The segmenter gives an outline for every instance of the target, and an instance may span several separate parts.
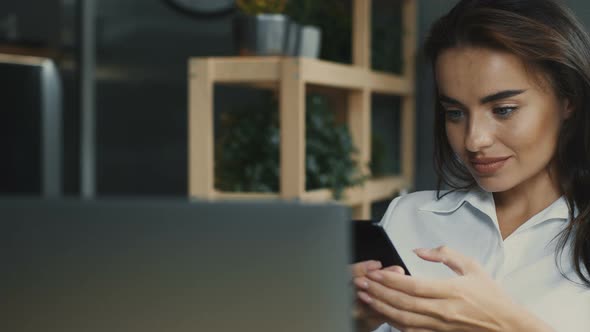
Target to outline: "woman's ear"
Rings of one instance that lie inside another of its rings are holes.
[[[563,119],[566,120],[570,118],[574,111],[573,105],[572,104],[569,99],[565,99],[564,101],[563,114]]]

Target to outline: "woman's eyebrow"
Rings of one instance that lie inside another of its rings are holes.
[[[484,97],[480,99],[480,103],[483,104],[489,103],[495,101],[500,100],[518,95],[523,93],[527,90],[522,89],[524,90],[506,90],[495,93]]]
[[[484,97],[480,99],[480,104],[484,104],[500,100],[518,95],[524,93],[526,89],[520,90],[506,90],[495,93]],[[463,106],[463,104],[459,101],[446,95],[440,94],[439,97],[440,102],[446,103],[450,104]]]
[[[463,104],[457,100],[453,98],[449,97],[445,95],[440,94],[439,97],[440,102],[449,104],[463,106]]]

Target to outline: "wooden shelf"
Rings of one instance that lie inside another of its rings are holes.
[[[364,185],[346,189],[343,203],[353,206],[353,217],[357,219],[369,219],[372,202],[391,198],[395,193],[412,187],[414,177],[415,77],[414,73],[416,34],[416,0],[402,0],[402,38],[404,67],[401,75],[371,71],[371,0],[353,0],[353,64],[349,65],[308,58],[288,57],[225,57],[191,58],[189,64],[189,196],[211,199],[299,199],[305,201],[323,202],[332,200],[332,192],[328,189],[305,191],[305,96],[307,87],[345,90],[346,101],[343,112],[358,153],[355,157],[359,165],[367,165],[371,159],[371,94],[376,93],[400,96],[402,100],[400,129],[402,138],[400,175],[368,180]],[[214,173],[213,96],[215,84],[248,84],[256,87],[276,89],[279,95],[279,125],[281,134],[280,157],[280,193],[273,194],[249,193],[223,193],[214,188]],[[362,166],[361,174],[370,174],[368,167]]]
[[[30,47],[11,44],[5,43],[0,42],[0,53],[18,56],[28,56],[37,58],[50,59],[59,59],[62,55],[58,49],[49,47]]]
[[[210,67],[210,79],[218,83],[238,83],[271,88],[276,87],[281,77],[281,65],[287,61],[293,62],[292,66],[296,68],[298,79],[305,83],[352,90],[370,89],[375,92],[401,96],[414,94],[414,85],[409,79],[400,75],[375,71],[357,66],[335,63],[316,59],[287,57],[217,57],[215,58],[195,58],[190,60],[191,77],[198,77],[198,62],[206,62],[205,67]]]
[[[293,75],[301,75],[297,78],[307,84],[314,84],[350,90],[361,90],[367,88],[375,92],[400,96],[406,96],[414,93],[414,85],[409,79],[399,75],[374,71],[366,68],[314,59],[302,58],[272,57],[219,57],[215,58],[198,58],[190,60],[191,77],[199,77],[199,68],[210,68],[211,79],[218,83],[244,83],[249,84],[277,82],[281,79],[281,65],[286,61],[292,62],[292,68],[297,72]],[[199,66],[198,62],[207,62],[206,66]]]
[[[361,204],[366,201],[374,202],[390,198],[397,193],[408,188],[410,185],[407,180],[400,176],[387,176],[389,177],[376,178],[368,180],[362,187],[355,187],[346,189],[344,193],[344,203],[352,206]],[[327,189],[308,191],[302,195],[302,200],[305,201],[324,202],[333,200],[332,190]]]
[[[402,190],[407,189],[409,185],[404,177],[396,176],[388,176],[368,180],[363,186],[347,188],[344,192],[344,198],[343,203],[352,206],[362,204],[365,200],[375,201],[386,200]],[[223,192],[215,190],[210,199],[237,200],[280,199],[280,193],[232,192]],[[329,189],[318,189],[316,190],[307,191],[299,198],[303,201],[314,202],[326,202],[333,201],[333,192]]]
[[[44,58],[35,56],[25,55],[5,54],[0,52],[0,63],[16,64],[29,65],[42,65],[44,62],[49,61],[48,58]]]

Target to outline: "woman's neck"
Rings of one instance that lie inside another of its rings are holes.
[[[536,176],[522,183],[515,187],[503,192],[495,192],[493,195],[499,224],[503,239],[508,236],[533,216],[546,208],[562,196],[562,193],[556,176],[550,176],[556,172],[542,172]]]

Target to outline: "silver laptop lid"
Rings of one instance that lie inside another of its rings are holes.
[[[275,202],[257,203],[192,203],[177,201],[60,201],[0,200],[1,277],[0,292],[0,330],[28,332],[47,331],[71,332],[190,331],[352,331],[350,313],[352,298],[347,269],[349,258],[349,212],[342,206],[292,204]]]

